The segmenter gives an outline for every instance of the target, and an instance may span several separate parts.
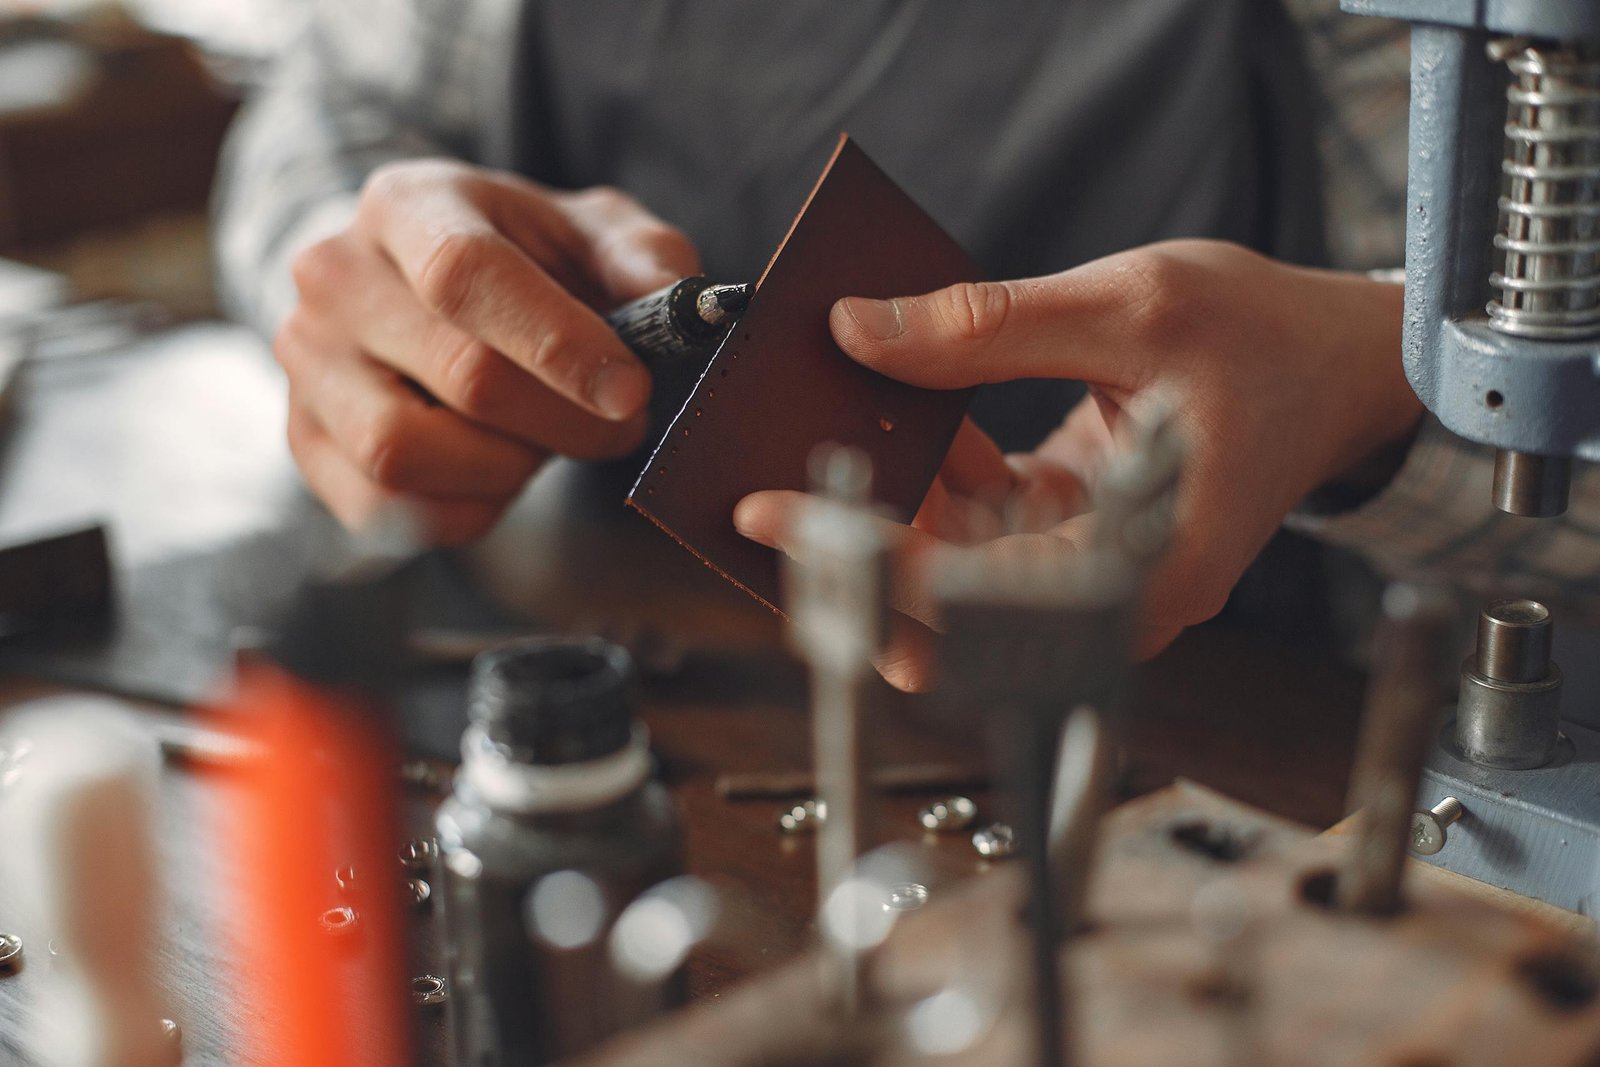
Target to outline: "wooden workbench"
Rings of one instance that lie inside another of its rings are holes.
[[[506,606],[533,604],[545,625],[661,635],[688,650],[681,668],[648,681],[645,716],[686,825],[688,869],[723,889],[742,935],[737,945],[703,949],[690,960],[690,995],[714,998],[736,981],[794,956],[811,937],[813,886],[810,840],[779,835],[775,822],[783,801],[723,801],[713,789],[720,772],[801,769],[809,759],[803,673],[782,653],[778,620],[720,583],[673,544],[644,528],[609,531],[618,507],[564,491],[581,475],[555,470],[542,478],[506,525],[462,562]],[[209,327],[152,343],[116,363],[54,370],[49,389],[27,398],[5,458],[6,490],[0,492],[0,532],[14,534],[94,513],[109,518],[121,568],[135,592],[122,606],[132,612],[164,595],[139,575],[216,544],[195,546],[183,501],[206,497],[210,486],[231,511],[205,511],[206,534],[219,542],[253,536],[288,474],[277,425],[283,403],[259,348],[236,333]],[[1339,819],[1363,680],[1332,655],[1276,645],[1266,636],[1210,626],[1190,634],[1141,673],[1130,726],[1125,785],[1148,790],[1182,774],[1279,815],[1320,827]],[[230,939],[249,934],[230,927],[230,893],[209,828],[220,780],[169,767],[162,784],[160,853],[169,893],[163,954],[190,1064],[223,1064],[242,1005],[229,995],[222,959]],[[882,761],[972,761],[982,753],[979,716],[952,717],[934,698],[905,696],[883,687],[868,749]],[[924,836],[913,815],[931,794],[881,798],[873,823],[879,840],[905,840],[927,857],[933,892],[980,868],[965,835]],[[0,1067],[19,1061],[14,1036],[46,954],[34,945],[23,973],[0,981]],[[12,706],[47,691],[30,678],[25,656],[0,681],[0,707]],[[441,1016],[418,1012],[423,1063],[442,1063]],[[50,477],[61,464],[106,464],[109,483]],[[415,963],[419,970],[439,968],[427,921],[417,920]],[[415,829],[427,826],[430,801],[414,794],[408,816]],[[170,702],[143,705],[152,716],[175,713]],[[997,799],[979,793],[979,805],[994,813]]]

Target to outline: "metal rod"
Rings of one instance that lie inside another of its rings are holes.
[[[1549,672],[1553,628],[1550,610],[1544,605],[1528,598],[1495,601],[1483,609],[1478,622],[1476,664],[1479,673],[1492,680],[1510,682],[1534,682],[1544,679]]]
[[[1571,477],[1571,463],[1570,459],[1500,449],[1496,454],[1491,496],[1496,508],[1512,515],[1528,517],[1556,517],[1567,511]]]
[[[1485,766],[1509,769],[1531,769],[1548,763],[1557,751],[1563,674],[1550,657],[1553,625],[1549,609],[1534,600],[1516,599],[1493,602],[1480,612],[1477,651],[1462,663],[1455,729],[1455,744],[1462,757]]]
[[[1383,596],[1384,624],[1378,645],[1379,654],[1367,700],[1350,791],[1350,808],[1361,811],[1360,830],[1336,888],[1336,900],[1340,909],[1375,916],[1388,915],[1400,910],[1405,858],[1422,768],[1433,737],[1440,704],[1439,682],[1451,608],[1446,596],[1410,585],[1393,585]]]

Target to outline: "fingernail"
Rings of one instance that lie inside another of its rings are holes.
[[[629,363],[607,362],[598,367],[592,382],[591,396],[600,413],[610,419],[620,421],[631,417],[640,410],[648,397],[650,382],[648,375],[642,368]]]
[[[732,517],[735,528],[741,535],[749,536],[752,530],[750,519],[751,509],[743,499],[735,506]]]
[[[904,332],[904,324],[900,306],[896,300],[879,300],[851,297],[846,297],[841,300],[845,310],[867,336],[877,340],[888,340],[896,337]]]
[[[754,505],[750,504],[747,497],[736,504],[732,517],[734,526],[738,533],[747,538],[763,544],[769,543],[759,535],[757,526],[753,520],[758,510]]]

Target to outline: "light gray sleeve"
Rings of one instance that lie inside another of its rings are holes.
[[[351,217],[359,189],[372,170],[389,161],[439,155],[473,158],[484,138],[486,90],[499,67],[504,88],[517,5],[509,0],[310,0],[304,25],[237,120],[225,146],[213,204],[216,260],[220,293],[228,313],[270,336],[294,302],[289,266],[296,250],[341,228]]]

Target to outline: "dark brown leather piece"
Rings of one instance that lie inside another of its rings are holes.
[[[873,460],[874,496],[902,521],[914,514],[932,482],[968,404],[971,391],[932,391],[895,382],[850,360],[834,344],[826,321],[833,302],[846,295],[884,298],[922,293],[979,277],[964,251],[853,143],[845,136],[788,235],[772,259],[742,320],[717,353],[627,500],[726,578],[778,611],[779,575],[776,553],[739,535],[731,522],[734,505],[758,489],[807,489],[807,460],[815,445],[830,441],[862,448]]]

